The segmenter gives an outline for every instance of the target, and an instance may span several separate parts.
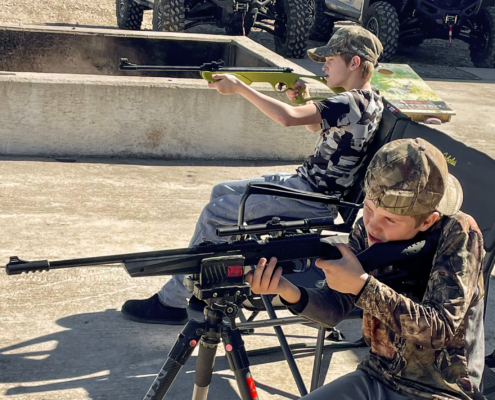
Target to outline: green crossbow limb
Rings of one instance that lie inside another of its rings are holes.
[[[119,69],[124,70],[170,71],[198,71],[201,77],[209,82],[214,82],[212,75],[217,74],[229,74],[234,76],[247,85],[251,85],[254,82],[264,82],[268,83],[273,87],[275,91],[283,93],[290,89],[294,89],[295,84],[298,79],[303,78],[313,79],[326,85],[327,83],[324,76],[308,75],[294,73],[292,69],[288,68],[259,68],[223,67],[224,63],[221,59],[217,62],[206,63],[198,67],[190,66],[160,66],[138,65],[130,63],[127,58],[121,58]],[[296,104],[303,104],[311,100],[321,100],[326,97],[316,97],[304,98],[302,95],[302,90],[299,89],[297,98],[292,102]],[[332,88],[331,90],[337,93],[344,91],[342,88]]]

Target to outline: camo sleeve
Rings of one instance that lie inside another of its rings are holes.
[[[372,276],[356,301],[356,305],[388,326],[393,332],[417,345],[434,349],[440,349],[453,340],[457,330],[463,321],[466,313],[470,306],[483,298],[483,284],[482,269],[483,247],[482,235],[473,218],[461,212],[458,218],[453,218],[444,226],[423,301],[419,304],[398,293]]]

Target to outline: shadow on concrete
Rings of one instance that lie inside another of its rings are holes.
[[[64,330],[0,349],[0,382],[16,384],[5,391],[5,396],[40,394],[55,391],[78,389],[84,389],[90,399],[107,400],[118,398],[122,400],[143,398],[165,360],[175,337],[181,328],[177,326],[149,325],[131,323],[123,318],[118,310],[107,310],[102,312],[78,314],[63,318],[56,321]],[[235,382],[233,376],[224,373],[229,367],[226,358],[219,355],[216,360],[215,370],[210,391],[212,398],[239,398],[234,390]],[[168,393],[167,398],[178,400],[191,398],[194,384],[194,371],[197,357],[193,355],[185,365]],[[274,353],[250,358],[251,366],[284,361],[282,353]],[[279,395],[289,399],[297,399],[299,396],[269,386],[257,385],[272,395]],[[331,356],[326,350],[321,376],[326,376],[330,362]],[[313,350],[294,351],[296,359],[313,355]]]
[[[316,340],[317,331],[315,328],[315,332],[314,336],[298,335],[285,334],[286,338],[296,338],[300,340],[304,339],[315,340]],[[276,333],[257,332],[254,334],[255,336],[276,337]]]
[[[101,164],[130,165],[157,166],[205,166],[248,167],[265,167],[301,164],[303,160],[224,160],[180,159],[154,159],[126,158],[86,157],[57,157],[0,155],[0,161],[13,161],[24,162],[28,161],[54,163],[70,163]]]
[[[73,24],[69,23],[47,22],[39,24],[41,23],[25,24],[28,25],[38,25],[58,27],[63,27],[84,28],[91,28],[98,29],[115,30],[119,30],[119,28],[115,26],[109,26],[91,25]]]

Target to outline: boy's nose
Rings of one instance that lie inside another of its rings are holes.
[[[374,234],[379,234],[381,231],[379,224],[376,218],[371,218],[368,222],[367,231],[371,233],[374,237],[376,235]]]

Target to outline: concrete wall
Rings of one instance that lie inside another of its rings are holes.
[[[317,137],[302,127],[284,128],[273,122],[240,96],[223,96],[208,88],[206,82],[200,79],[191,79],[19,72],[0,72],[0,155],[79,156],[149,157],[172,158],[263,159],[291,160],[305,158],[312,150]],[[234,45],[241,49],[240,58],[257,54],[260,63],[298,68],[288,61],[245,38],[238,38]],[[283,100],[285,95],[276,94],[269,85],[263,84],[257,87],[267,94]],[[311,84],[313,93],[323,95],[329,92],[322,84]],[[135,32],[131,35],[168,35],[154,32]],[[232,41],[230,37],[214,36],[218,39]],[[308,72],[299,68],[300,72]]]
[[[283,159],[290,160],[303,158],[310,153],[317,136],[301,127],[289,128],[280,127],[239,96],[223,96],[208,88],[205,81],[181,79],[137,78],[49,74],[16,73],[15,75],[0,75],[0,154],[7,155],[153,157],[173,158],[264,159]],[[265,86],[264,93],[277,95]]]

